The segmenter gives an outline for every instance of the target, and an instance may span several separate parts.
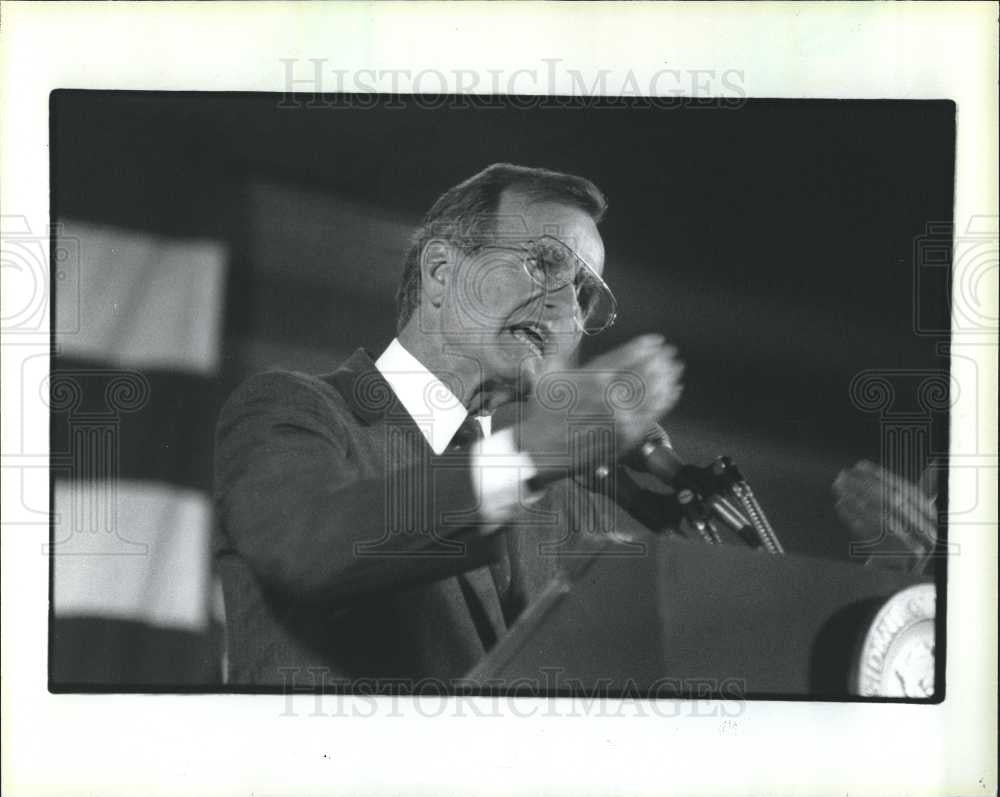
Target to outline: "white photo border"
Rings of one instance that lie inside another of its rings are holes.
[[[977,521],[950,528],[962,551],[949,565],[947,697],[940,705],[750,702],[731,715],[701,713],[695,701],[679,702],[673,717],[632,701],[610,701],[614,709],[577,719],[562,700],[508,700],[500,717],[466,700],[462,709],[441,711],[442,699],[395,700],[391,709],[362,698],[338,698],[341,711],[287,713],[286,697],[274,695],[52,695],[47,691],[48,525],[8,522],[10,501],[47,507],[45,478],[32,478],[30,496],[5,472],[3,486],[2,625],[3,781],[8,794],[383,794],[654,794],[995,794],[997,555],[996,482],[976,503]],[[364,76],[376,91],[400,91],[399,70],[445,76],[448,91],[463,87],[461,71],[478,75],[477,93],[514,76],[513,93],[574,94],[574,69],[589,87],[604,73],[610,87],[645,86],[663,70],[738,72],[748,97],[950,99],[957,102],[956,233],[980,218],[997,218],[997,4],[993,3],[250,3],[7,3],[0,10],[0,173],[3,213],[23,216],[35,231],[49,224],[49,93],[57,88],[285,92],[286,61],[325,60],[332,86],[336,69]],[[996,470],[996,324],[954,333],[951,353],[974,360],[979,379],[963,387],[952,413],[951,449]],[[48,315],[36,334],[3,334],[4,468],[47,467],[19,456],[24,433],[46,442],[49,415],[36,390],[20,389],[23,361],[48,350]],[[37,285],[4,274],[5,305],[18,306]],[[965,474],[951,484],[951,504],[975,502],[976,479]],[[985,276],[986,317],[996,320],[996,268]],[[696,83],[664,88],[697,93]]]

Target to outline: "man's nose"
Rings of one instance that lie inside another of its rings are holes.
[[[546,294],[543,313],[545,319],[550,325],[552,332],[558,336],[569,335],[573,338],[569,345],[574,348],[579,337],[580,320],[580,311],[575,290],[570,286],[566,286],[556,291],[551,291]]]
[[[556,290],[547,290],[545,294],[545,306],[547,309],[554,310],[561,314],[575,315],[578,310],[578,306],[576,293],[572,284],[567,284]]]

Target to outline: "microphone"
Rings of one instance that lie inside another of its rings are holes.
[[[639,452],[643,469],[659,478],[667,484],[673,484],[680,474],[685,465],[676,452],[668,434],[660,424],[654,423],[647,431]]]
[[[680,491],[689,490],[700,496],[707,508],[728,526],[742,535],[754,529],[752,523],[731,501],[715,492],[716,488],[702,472],[685,464],[675,450],[668,434],[660,424],[653,424],[649,429],[637,455],[630,458],[630,464],[655,476],[665,483]]]

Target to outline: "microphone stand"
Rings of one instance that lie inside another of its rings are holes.
[[[712,466],[713,475],[722,483],[728,485],[728,491],[734,496],[755,530],[761,547],[774,556],[785,552],[771,524],[751,487],[729,457],[724,456],[717,459]]]
[[[722,543],[718,530],[711,520],[703,502],[698,499],[693,491],[689,489],[682,489],[677,494],[677,499],[682,509],[685,518],[703,540],[708,543],[718,545]]]
[[[751,487],[729,457],[718,457],[709,467],[699,468],[687,465],[681,469],[676,480],[679,489],[677,496],[689,524],[703,540],[712,544],[722,544],[715,522],[719,522],[734,532],[751,547],[760,548],[773,555],[784,554],[784,549]]]

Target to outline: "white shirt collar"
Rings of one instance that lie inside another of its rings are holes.
[[[432,373],[394,338],[374,364],[421,431],[436,455],[443,453],[468,415],[468,411],[446,385]],[[491,417],[481,415],[478,420],[486,437],[491,433]]]

